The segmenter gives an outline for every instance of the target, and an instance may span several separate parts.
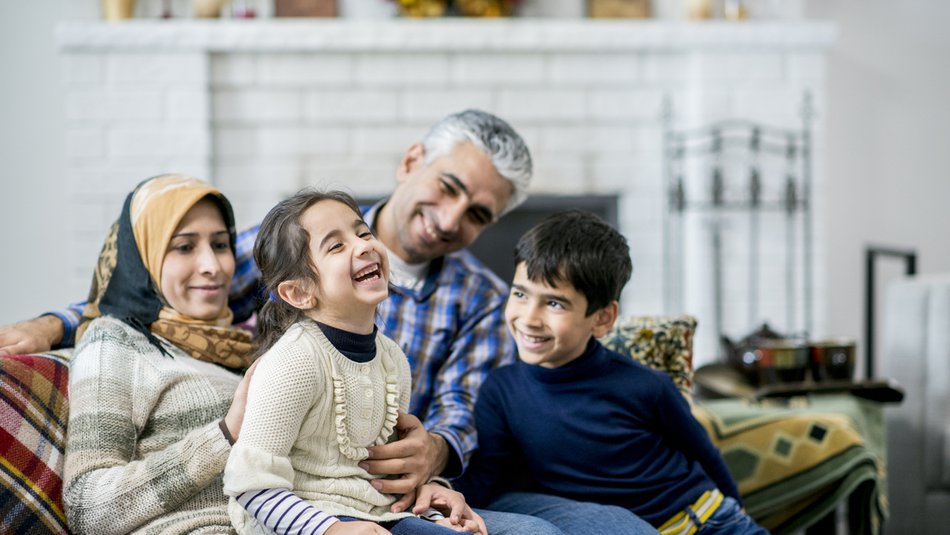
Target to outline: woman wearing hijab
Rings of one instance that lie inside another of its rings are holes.
[[[63,494],[69,525],[75,533],[232,533],[221,476],[233,441],[239,432],[246,389],[240,374],[250,364],[251,342],[249,334],[232,326],[226,297],[234,270],[234,222],[229,203],[219,191],[198,179],[166,174],[143,182],[129,196],[103,247],[70,372],[70,409]]]

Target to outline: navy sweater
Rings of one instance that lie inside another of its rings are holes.
[[[651,369],[605,348],[593,338],[582,356],[555,370],[519,362],[494,370],[481,388],[475,411],[479,445],[466,473],[454,483],[472,505],[483,507],[500,494],[510,491],[536,492],[627,508],[656,527],[695,501],[704,491],[716,488],[741,502],[738,490],[717,448],[712,444],[704,428],[693,418],[688,404],[666,374]]]

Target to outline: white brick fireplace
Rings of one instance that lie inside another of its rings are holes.
[[[84,295],[105,229],[118,212],[123,195],[140,179],[173,170],[204,177],[222,188],[234,202],[240,227],[257,221],[277,199],[311,183],[345,188],[362,197],[383,195],[391,189],[396,160],[435,120],[449,112],[473,106],[499,114],[521,132],[532,149],[536,164],[535,193],[574,195],[607,193],[620,196],[620,226],[632,245],[636,270],[625,297],[624,313],[663,312],[661,220],[666,203],[662,170],[663,102],[668,99],[677,129],[737,116],[784,127],[800,128],[803,93],[814,95],[815,214],[821,215],[825,56],[834,39],[834,28],[827,23],[685,23],[654,21],[530,20],[385,20],[133,21],[119,24],[70,22],[57,28],[66,85],[68,185],[75,225],[69,255],[73,294]],[[815,316],[819,331],[826,306],[821,298],[824,276],[816,271]],[[715,333],[699,331],[697,358],[715,352]],[[816,266],[823,253],[822,223],[816,220]],[[703,320],[705,304],[686,310]]]

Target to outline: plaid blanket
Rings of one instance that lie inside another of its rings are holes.
[[[62,476],[68,414],[68,368],[65,354],[0,356],[0,533],[29,534],[68,533],[62,502]]]
[[[887,515],[882,404],[846,395],[826,395],[794,399],[789,405],[731,400],[704,401],[694,408],[694,413],[720,449],[742,495],[748,513],[775,535],[797,532],[815,523],[844,503],[848,503],[850,531],[856,534],[878,534]]]

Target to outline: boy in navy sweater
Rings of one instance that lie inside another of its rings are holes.
[[[556,508],[562,498],[623,507],[664,533],[768,533],[742,511],[740,494],[720,454],[669,377],[603,347],[596,339],[606,334],[617,318],[620,293],[633,270],[625,238],[596,216],[580,211],[569,211],[552,216],[527,232],[516,245],[516,271],[506,309],[506,322],[517,343],[520,361],[493,371],[480,390],[475,412],[479,446],[465,475],[455,483],[473,505],[549,517]],[[612,533],[630,533],[633,529],[627,523]]]

